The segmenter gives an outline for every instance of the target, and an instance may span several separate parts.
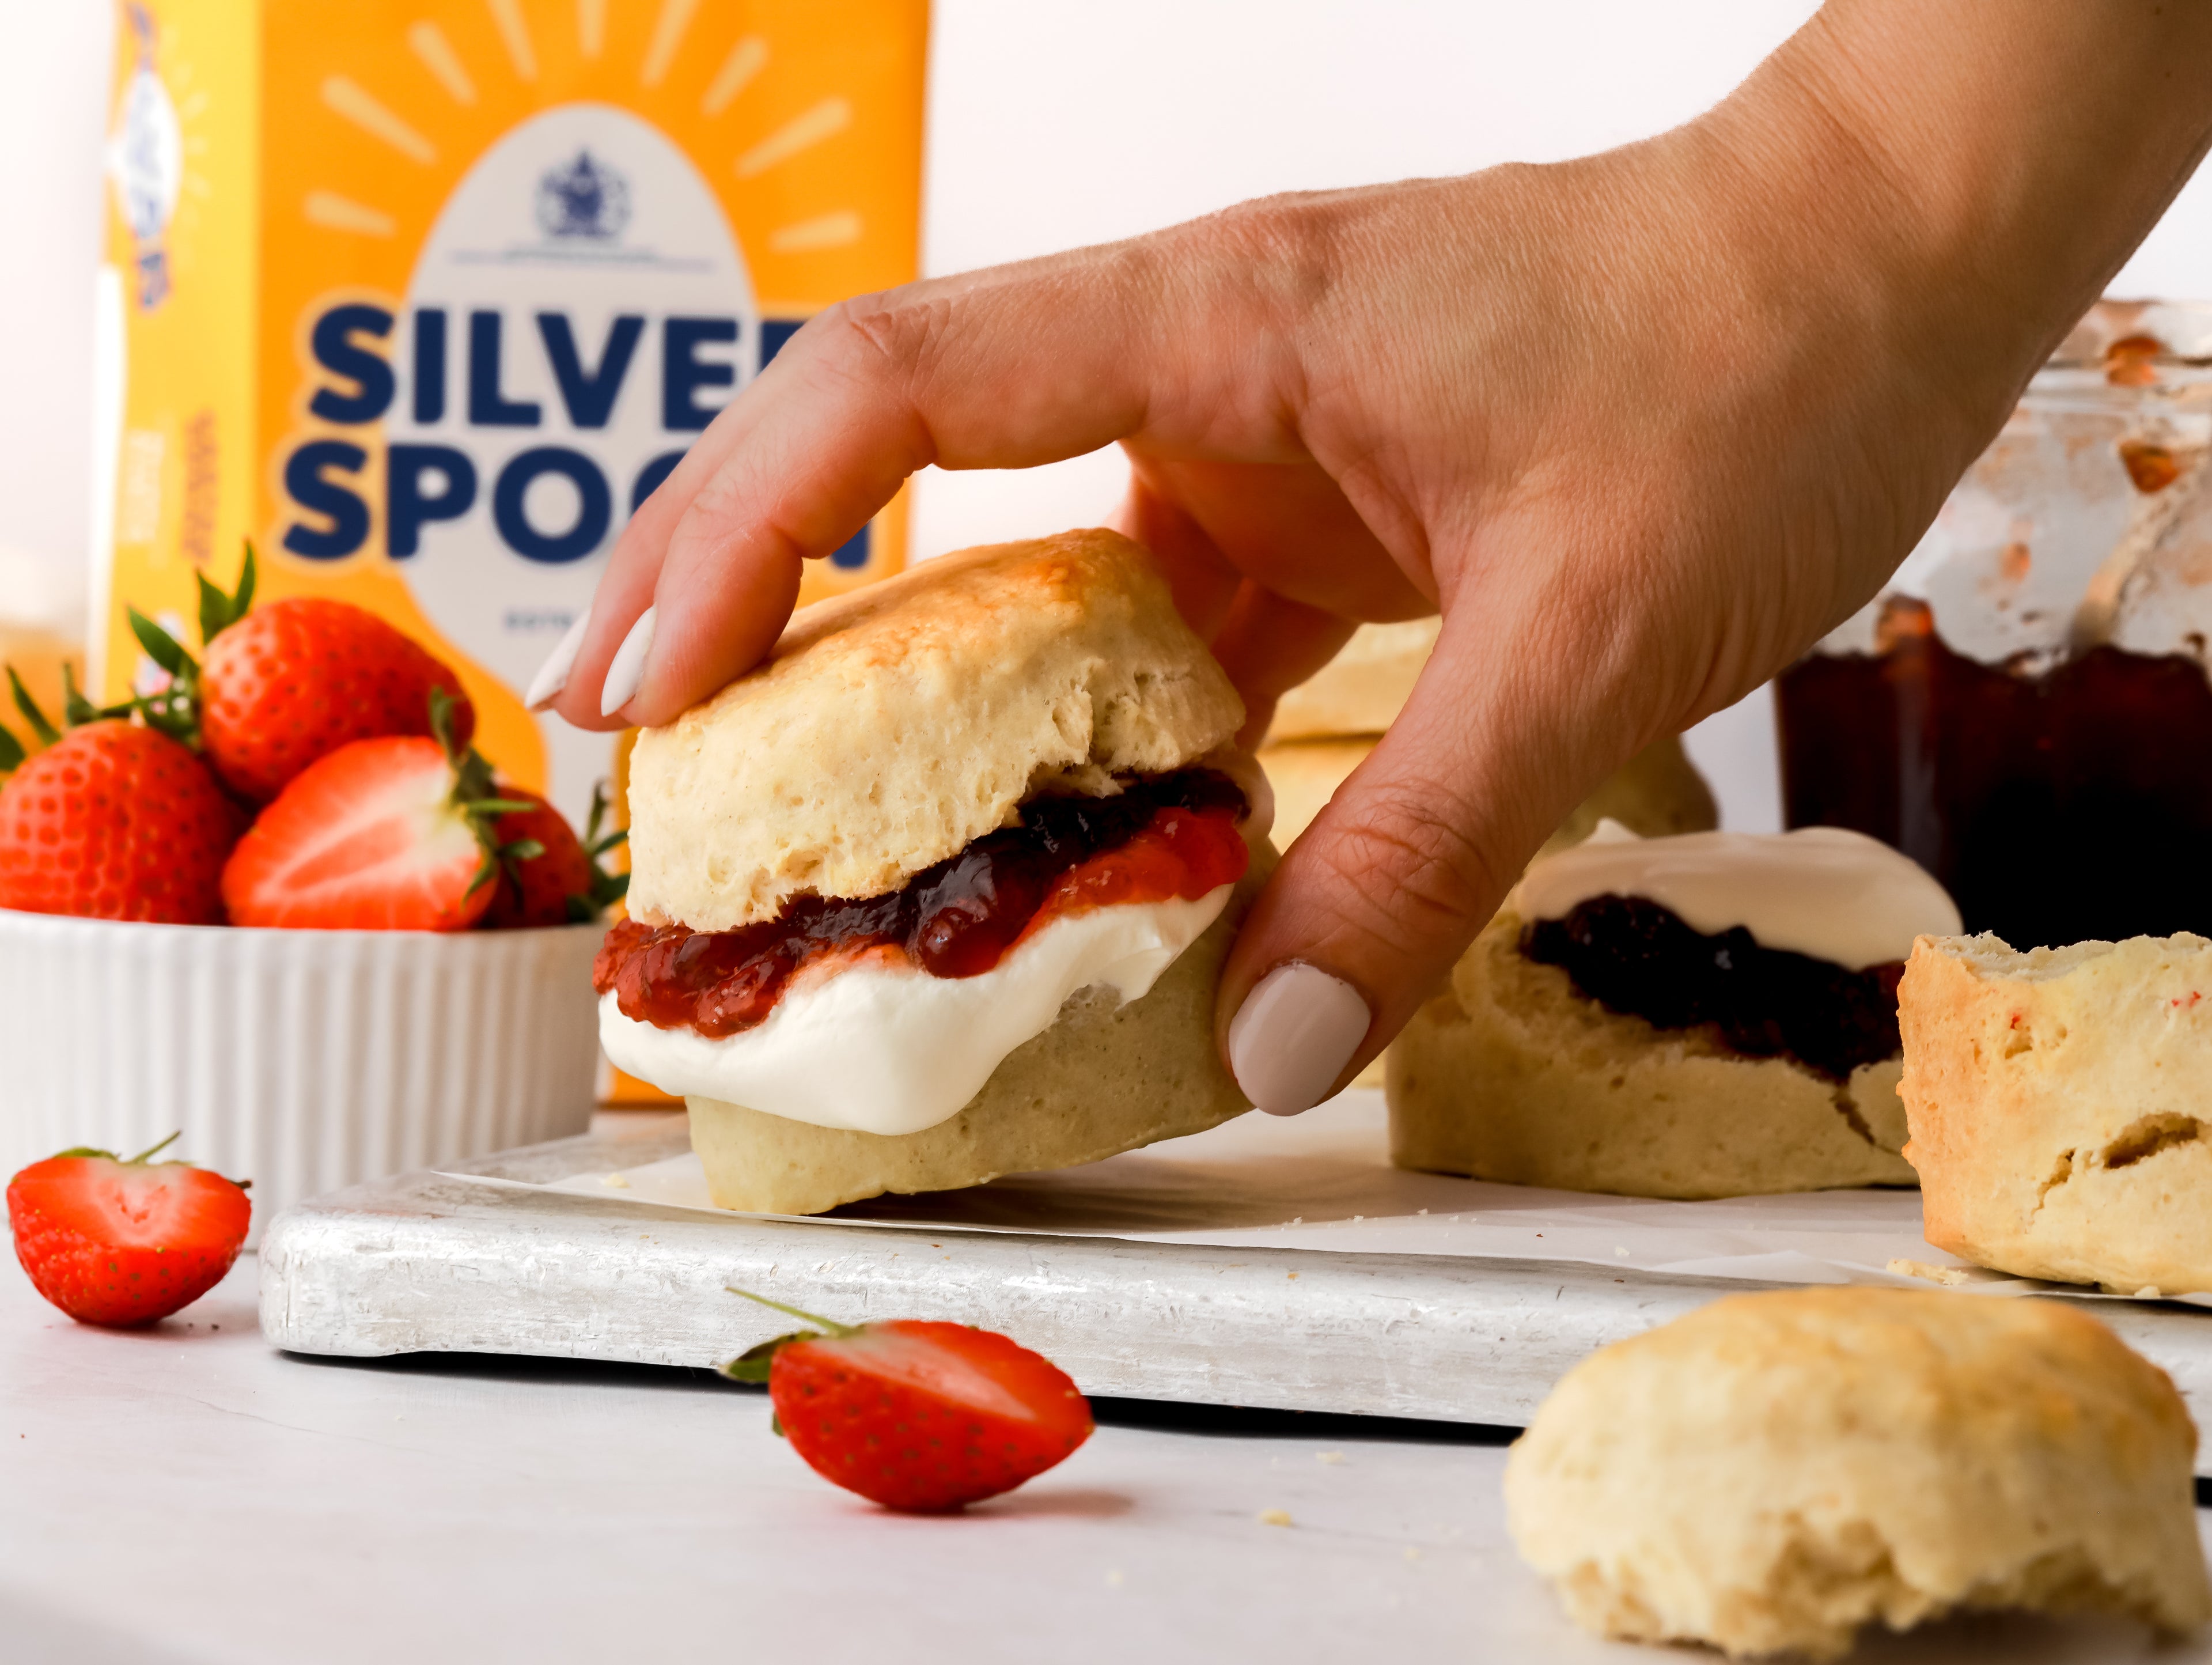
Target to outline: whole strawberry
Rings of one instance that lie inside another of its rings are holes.
[[[149,1161],[170,1139],[148,1152],[124,1161],[107,1152],[79,1148],[32,1164],[15,1176],[7,1190],[9,1215],[18,1258],[41,1296],[70,1316],[86,1323],[119,1328],[152,1323],[197,1299],[220,1281],[236,1259],[250,1223],[251,1206],[241,1184],[177,1161],[157,1164]]]
[[[355,741],[319,759],[291,781],[240,840],[222,874],[222,893],[233,925],[287,928],[460,931],[476,924],[491,903],[500,854],[490,829],[494,817],[532,808],[520,800],[494,797],[489,769],[479,754],[453,744],[445,720],[451,704],[434,689],[428,697],[435,737],[391,736]]]
[[[106,717],[57,736],[49,748],[15,769],[0,788],[0,907],[39,913],[178,924],[211,924],[222,921],[221,874],[243,820],[201,762],[185,745],[155,731]]]
[[[904,1320],[856,1326],[841,1325],[741,1290],[732,1291],[819,1327],[762,1344],[722,1368],[732,1379],[767,1382],[780,1431],[818,1474],[886,1507],[909,1512],[945,1512],[1009,1491],[1063,1461],[1086,1440],[1094,1428],[1088,1404],[1071,1378],[1048,1360],[1000,1334],[951,1322]]]
[[[428,694],[439,687],[453,699],[453,738],[465,745],[473,730],[474,714],[453,672],[411,639],[378,617],[348,603],[318,598],[292,598],[268,604],[227,627],[208,644],[200,672],[201,736],[209,761],[231,789],[255,803],[267,803],[311,763],[352,741],[391,735],[428,735]]]
[[[495,929],[556,926],[591,921],[627,890],[627,875],[609,875],[599,865],[599,857],[627,837],[621,830],[603,836],[600,829],[606,806],[604,791],[595,791],[589,823],[581,841],[560,813],[538,794],[501,782],[496,788],[503,797],[531,806],[500,816],[492,824],[501,869],[493,899],[480,924]]]
[[[131,702],[149,725],[203,752],[228,787],[252,804],[267,803],[309,764],[353,740],[391,735],[427,735],[431,692],[441,690],[449,704],[451,732],[464,746],[473,732],[474,714],[455,673],[401,631],[352,604],[318,598],[289,598],[252,611],[257,580],[255,554],[248,544],[235,591],[226,592],[198,574],[199,623],[205,663],[197,660],[167,629],[133,608],[125,612],[140,645],[166,678],[162,687]]]

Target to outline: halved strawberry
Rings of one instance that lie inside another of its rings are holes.
[[[956,1323],[905,1320],[848,1327],[736,1288],[734,1292],[819,1327],[763,1343],[721,1368],[732,1379],[768,1383],[779,1431],[822,1476],[890,1509],[941,1513],[1011,1490],[1063,1461],[1086,1440],[1094,1427],[1087,1401],[1071,1379],[1049,1361],[1003,1335]]]
[[[437,738],[389,737],[354,741],[313,763],[289,784],[240,842],[222,874],[222,893],[233,925],[299,928],[459,931],[475,924],[490,905],[498,868],[492,818],[531,806],[493,795],[489,768],[478,754],[451,746],[446,725],[447,704],[432,690]]]
[[[625,840],[627,832],[600,833],[607,806],[604,788],[596,788],[586,833],[580,841],[562,816],[538,794],[501,782],[497,788],[503,797],[531,805],[532,808],[501,816],[494,824],[501,870],[492,903],[481,921],[484,928],[519,928],[589,922],[626,893],[628,875],[606,873],[598,858]]]
[[[196,1300],[220,1280],[235,1260],[250,1224],[251,1206],[242,1186],[212,1172],[178,1162],[155,1164],[149,1159],[174,1139],[176,1135],[127,1162],[103,1151],[79,1147],[31,1165],[14,1176],[6,1194],[17,1257],[41,1295],[69,1315],[88,1323],[125,1328],[152,1322]]]

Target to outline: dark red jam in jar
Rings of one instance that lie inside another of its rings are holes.
[[[612,989],[623,1015],[664,1028],[690,1028],[712,1037],[735,1034],[764,1022],[795,972],[833,957],[853,957],[874,951],[902,956],[927,974],[954,979],[989,972],[1024,936],[1058,918],[1118,903],[1199,898],[1243,877],[1250,858],[1239,826],[1248,809],[1241,790],[1224,775],[1196,769],[1133,781],[1115,798],[1045,797],[1023,805],[1021,824],[979,837],[957,855],[917,874],[901,890],[864,900],[797,897],[773,921],[717,933],[626,920],[611,928],[594,964],[594,986],[602,995]]]
[[[1530,959],[1563,968],[1579,990],[1617,1013],[1637,1016],[1665,1030],[1711,1025],[1716,1039],[1737,1054],[1753,1057],[1784,1056],[1839,1085],[1858,1066],[1897,1056],[1901,1048],[1896,1000],[1902,962],[1855,971],[1817,957],[1762,946],[1742,927],[1712,934],[1700,934],[1668,908],[1647,898],[1607,894],[1581,902],[1562,919],[1534,921],[1524,927],[1521,949]]]
[[[1893,598],[1885,611],[1878,655],[1812,655],[1784,674],[1777,689],[1789,824],[1839,824],[1876,836],[1914,859],[1949,889],[1969,932],[1993,931],[2016,949],[2188,930],[2212,934],[2212,685],[2202,665],[2186,655],[2148,656],[2101,645],[2039,672],[1984,664],[1952,651],[1936,632],[1924,604]]]

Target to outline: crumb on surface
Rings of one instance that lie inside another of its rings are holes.
[[[1893,1258],[1887,1262],[1885,1269],[1893,1274],[1916,1278],[1947,1286],[1964,1285],[1970,1279],[1965,1268],[1941,1266],[1901,1258]]]
[[[1344,1464],[1346,1459],[1345,1453],[1340,1450],[1316,1452],[1316,1461],[1322,1464],[1334,1466]]]
[[[1287,1528],[1293,1524],[1291,1516],[1287,1510],[1277,1509],[1261,1510],[1257,1517],[1260,1523],[1272,1526]]]

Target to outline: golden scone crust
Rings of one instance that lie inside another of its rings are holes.
[[[1717,825],[1717,807],[1706,781],[1689,759],[1678,736],[1668,735],[1653,743],[1599,784],[1538,850],[1539,858],[1578,844],[1589,837],[1602,818],[1614,819],[1641,836],[1654,837],[1715,829]]]
[[[974,1186],[1004,1174],[1077,1165],[1217,1125],[1251,1108],[1219,1060],[1213,1042],[1213,1012],[1219,971],[1242,919],[1273,865],[1273,852],[1262,849],[1221,916],[1139,1000],[1117,1007],[1112,990],[1093,988],[1070,998],[1053,1026],[1007,1056],[971,1103],[950,1120],[911,1135],[889,1136],[822,1127],[706,1098],[689,1099],[690,1137],[717,1205],[750,1212],[806,1214],[889,1192],[908,1194]]]
[[[1699,1030],[1661,1030],[1640,1018],[1613,1013],[1578,991],[1564,969],[1528,960],[1517,948],[1522,921],[1503,909],[1455,967],[1449,987],[1420,1008],[1388,1052],[1387,1082],[1393,1159],[1399,1166],[1535,1186],[1662,1198],[1698,1199],[1915,1182],[1913,1170],[1899,1152],[1906,1135],[1895,1060],[1862,1066],[1841,1086],[1783,1058],[1744,1059]]]
[[[1642,836],[1651,837],[1712,829],[1717,824],[1717,805],[1705,781],[1686,754],[1678,737],[1667,736],[1651,744],[1609,776],[1571,813],[1540,850],[1540,856],[1579,843],[1594,830],[1601,818],[1613,818]],[[1256,755],[1275,794],[1273,842],[1284,848],[1307,828],[1360,763],[1373,751],[1375,738],[1338,738],[1267,744]]]
[[[1263,745],[1255,754],[1273,791],[1275,806],[1271,838],[1279,847],[1285,848],[1309,827],[1358,766],[1371,753],[1376,742],[1372,737],[1303,740]]]
[[[797,613],[766,662],[666,726],[641,734],[629,769],[632,916],[716,932],[773,917],[795,895],[859,898],[884,893],[1016,817],[1017,805],[1042,785],[1099,792],[1114,773],[1174,770],[1230,740],[1243,720],[1243,705],[1223,671],[1182,618],[1147,553],[1114,532],[1095,530],[955,554]]]
[[[1361,625],[1337,655],[1314,677],[1280,696],[1266,738],[1266,744],[1303,738],[1377,735],[1388,728],[1405,703],[1437,639],[1441,619],[1431,617],[1399,623]]]
[[[2212,1291],[2212,940],[2188,934],[2015,952],[1994,936],[1919,939],[1900,987],[1900,1022],[1907,1054],[1902,1091],[1911,1137],[1907,1153],[1922,1175],[1927,1239],[1966,1259],[2018,1275],[2176,1293]]]
[[[1737,1295],[1598,1352],[1566,1375],[1509,1455],[1504,1486],[1510,1527],[1523,1557],[1552,1580],[1575,1620],[1601,1634],[1645,1641],[1701,1641],[1739,1656],[1788,1650],[1833,1658],[1871,1621],[1899,1630],[1952,1610],[2013,1607],[2116,1613],[2179,1633],[2200,1626],[2212,1611],[2192,1500],[2196,1430],[2170,1380],[2094,1319],[2057,1302],[1841,1287]]]

